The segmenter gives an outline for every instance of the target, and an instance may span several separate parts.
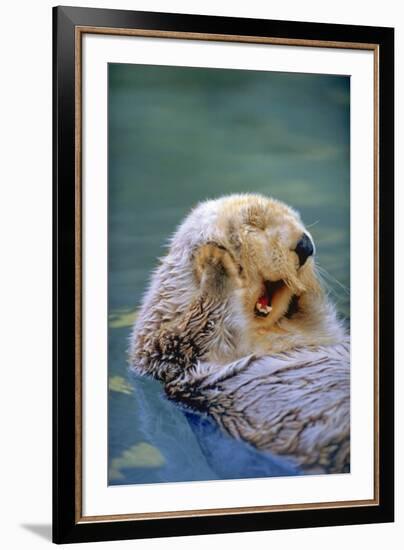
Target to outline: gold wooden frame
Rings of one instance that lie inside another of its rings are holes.
[[[75,280],[76,284],[75,305],[75,441],[75,523],[91,523],[113,521],[125,521],[203,516],[218,516],[232,514],[243,514],[265,512],[274,512],[372,506],[378,506],[380,502],[379,412],[379,222],[379,44],[279,38],[163,31],[86,26],[77,26],[75,30]],[[142,513],[89,516],[82,516],[82,342],[81,332],[82,290],[82,204],[81,200],[82,190],[81,162],[82,154],[82,39],[84,34],[96,34],[210,41],[221,41],[275,45],[348,49],[373,51],[374,83],[374,132],[373,136],[374,174],[374,354],[374,419],[374,499],[311,503],[227,508]]]

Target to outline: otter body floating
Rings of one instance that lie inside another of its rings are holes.
[[[198,411],[209,414],[226,432],[255,446],[292,459],[307,472],[341,472],[349,470],[349,339],[344,325],[337,317],[334,307],[322,289],[315,267],[314,245],[297,212],[276,200],[257,195],[232,195],[202,203],[193,210],[174,234],[167,254],[153,274],[131,337],[131,366],[138,373],[155,377],[163,382],[167,396]]]

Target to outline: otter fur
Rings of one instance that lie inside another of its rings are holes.
[[[253,194],[227,196],[201,203],[193,209],[171,239],[168,252],[154,272],[131,335],[130,362],[135,372],[162,380],[167,397],[212,417],[230,436],[249,442],[257,448],[287,457],[307,473],[335,473],[349,471],[350,453],[350,400],[349,377],[350,350],[348,332],[323,288],[316,269],[312,239],[296,211],[277,200]]]

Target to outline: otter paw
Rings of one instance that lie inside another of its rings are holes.
[[[222,293],[240,287],[239,271],[239,267],[234,260],[230,253],[225,249],[213,243],[209,243],[200,247],[195,254],[195,273],[202,289],[211,292]]]

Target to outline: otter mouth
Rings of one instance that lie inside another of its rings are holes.
[[[259,317],[267,317],[271,313],[272,309],[272,303],[274,298],[280,290],[281,291],[286,285],[283,280],[273,281],[264,281],[262,293],[258,299],[255,305],[255,315]]]

